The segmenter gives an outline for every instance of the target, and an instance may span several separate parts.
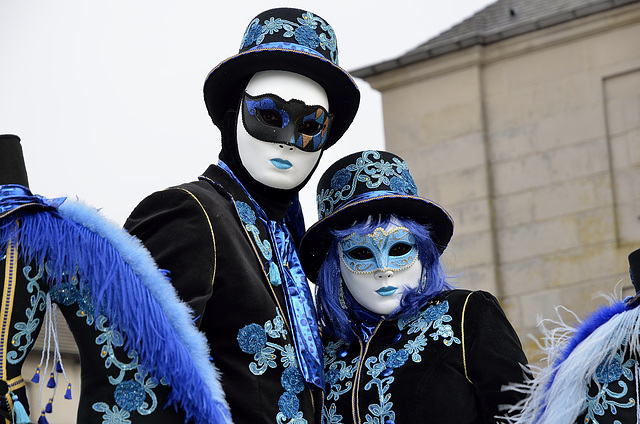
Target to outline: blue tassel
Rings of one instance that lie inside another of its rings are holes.
[[[40,370],[39,366],[38,366],[34,375],[31,380],[34,383],[39,383],[40,379]]]
[[[13,404],[14,424],[30,424],[30,420],[23,405],[19,400],[17,395],[11,393]]]
[[[63,372],[61,364],[59,360],[56,363],[56,371],[57,373],[61,373]]]
[[[56,387],[56,383],[54,378],[54,374],[55,373],[51,372],[49,382],[48,380],[47,387],[50,388],[54,388]]]
[[[71,389],[71,385],[69,382],[64,396],[65,399],[72,399]]]
[[[37,422],[37,424],[49,424],[49,423],[45,416],[45,411],[43,410],[40,417]]]
[[[52,413],[52,410],[53,398],[50,398],[45,408],[45,412],[48,413]]]
[[[277,266],[274,262],[270,262],[269,278],[270,282],[273,286],[278,286],[282,283],[279,271]]]

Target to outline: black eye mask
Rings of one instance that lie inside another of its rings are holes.
[[[287,144],[295,146],[303,151],[314,152],[322,149],[325,144],[331,125],[332,117],[323,106],[307,106],[304,102],[297,100],[286,101],[274,94],[266,94],[258,96],[252,96],[246,93],[243,98],[242,115],[243,126],[250,135],[262,141]]]

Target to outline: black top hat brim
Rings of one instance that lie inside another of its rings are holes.
[[[222,128],[222,123],[226,113],[229,109],[237,108],[244,89],[253,75],[261,71],[276,70],[289,71],[303,75],[315,81],[326,90],[329,101],[329,111],[334,117],[325,149],[332,146],[347,130],[354,118],[358,109],[360,98],[359,90],[355,82],[345,70],[324,57],[297,50],[283,49],[262,49],[258,48],[237,54],[220,63],[209,74],[204,85],[204,96],[209,115],[218,128]]]
[[[344,205],[309,228],[302,239],[300,247],[300,259],[306,274],[310,280],[315,281],[321,266],[324,261],[334,239],[331,231],[345,229],[367,216],[372,215],[394,215],[405,218],[409,218],[424,226],[428,226],[431,237],[437,247],[440,254],[444,252],[453,234],[453,219],[441,206],[427,199],[417,196],[394,194],[383,195],[358,201],[357,199]]]

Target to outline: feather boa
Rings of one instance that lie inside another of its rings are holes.
[[[603,306],[581,321],[572,312],[560,307],[556,308],[558,321],[546,320],[540,322],[539,326],[543,334],[541,349],[546,353],[547,366],[537,370],[534,378],[522,384],[510,385],[507,389],[524,393],[528,396],[511,410],[516,412],[507,422],[515,424],[545,424],[574,423],[586,406],[588,386],[600,364],[612,360],[620,348],[633,355],[640,354],[640,308],[631,308],[622,301],[610,297],[610,305]],[[561,315],[561,310],[569,312],[579,324],[573,326],[567,324]]]
[[[82,279],[81,284],[89,285],[95,309],[104,311],[112,326],[125,336],[125,349],[138,351],[142,367],[155,371],[157,378],[164,378],[172,389],[168,402],[183,407],[188,421],[199,423],[232,423],[220,382],[218,372],[210,361],[209,350],[205,336],[193,325],[191,309],[180,300],[165,274],[158,269],[150,254],[138,240],[100,215],[96,210],[80,202],[65,201],[58,210],[36,211],[23,210],[0,220],[0,247],[5,248],[10,238],[16,238],[25,263],[49,261],[48,283],[50,287],[60,283],[66,270],[78,269]],[[17,231],[15,223],[19,218],[20,225]]]

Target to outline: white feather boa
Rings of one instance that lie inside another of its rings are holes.
[[[534,378],[522,384],[512,385],[506,388],[527,394],[526,398],[512,408],[513,415],[507,420],[511,424],[572,424],[585,409],[587,402],[588,386],[595,374],[598,366],[607,361],[611,361],[619,350],[638,358],[640,351],[640,308],[627,309],[620,301],[610,297],[611,306],[602,308],[583,321],[579,320],[577,316],[563,307],[556,307],[558,320],[543,320],[538,324],[543,336],[539,346],[545,353],[547,366],[536,369]],[[563,320],[561,310],[570,313],[578,323],[574,326],[568,324]],[[572,344],[576,344],[566,357],[567,351]],[[612,317],[603,318],[608,313],[614,313]],[[619,311],[612,312],[615,306]]]

